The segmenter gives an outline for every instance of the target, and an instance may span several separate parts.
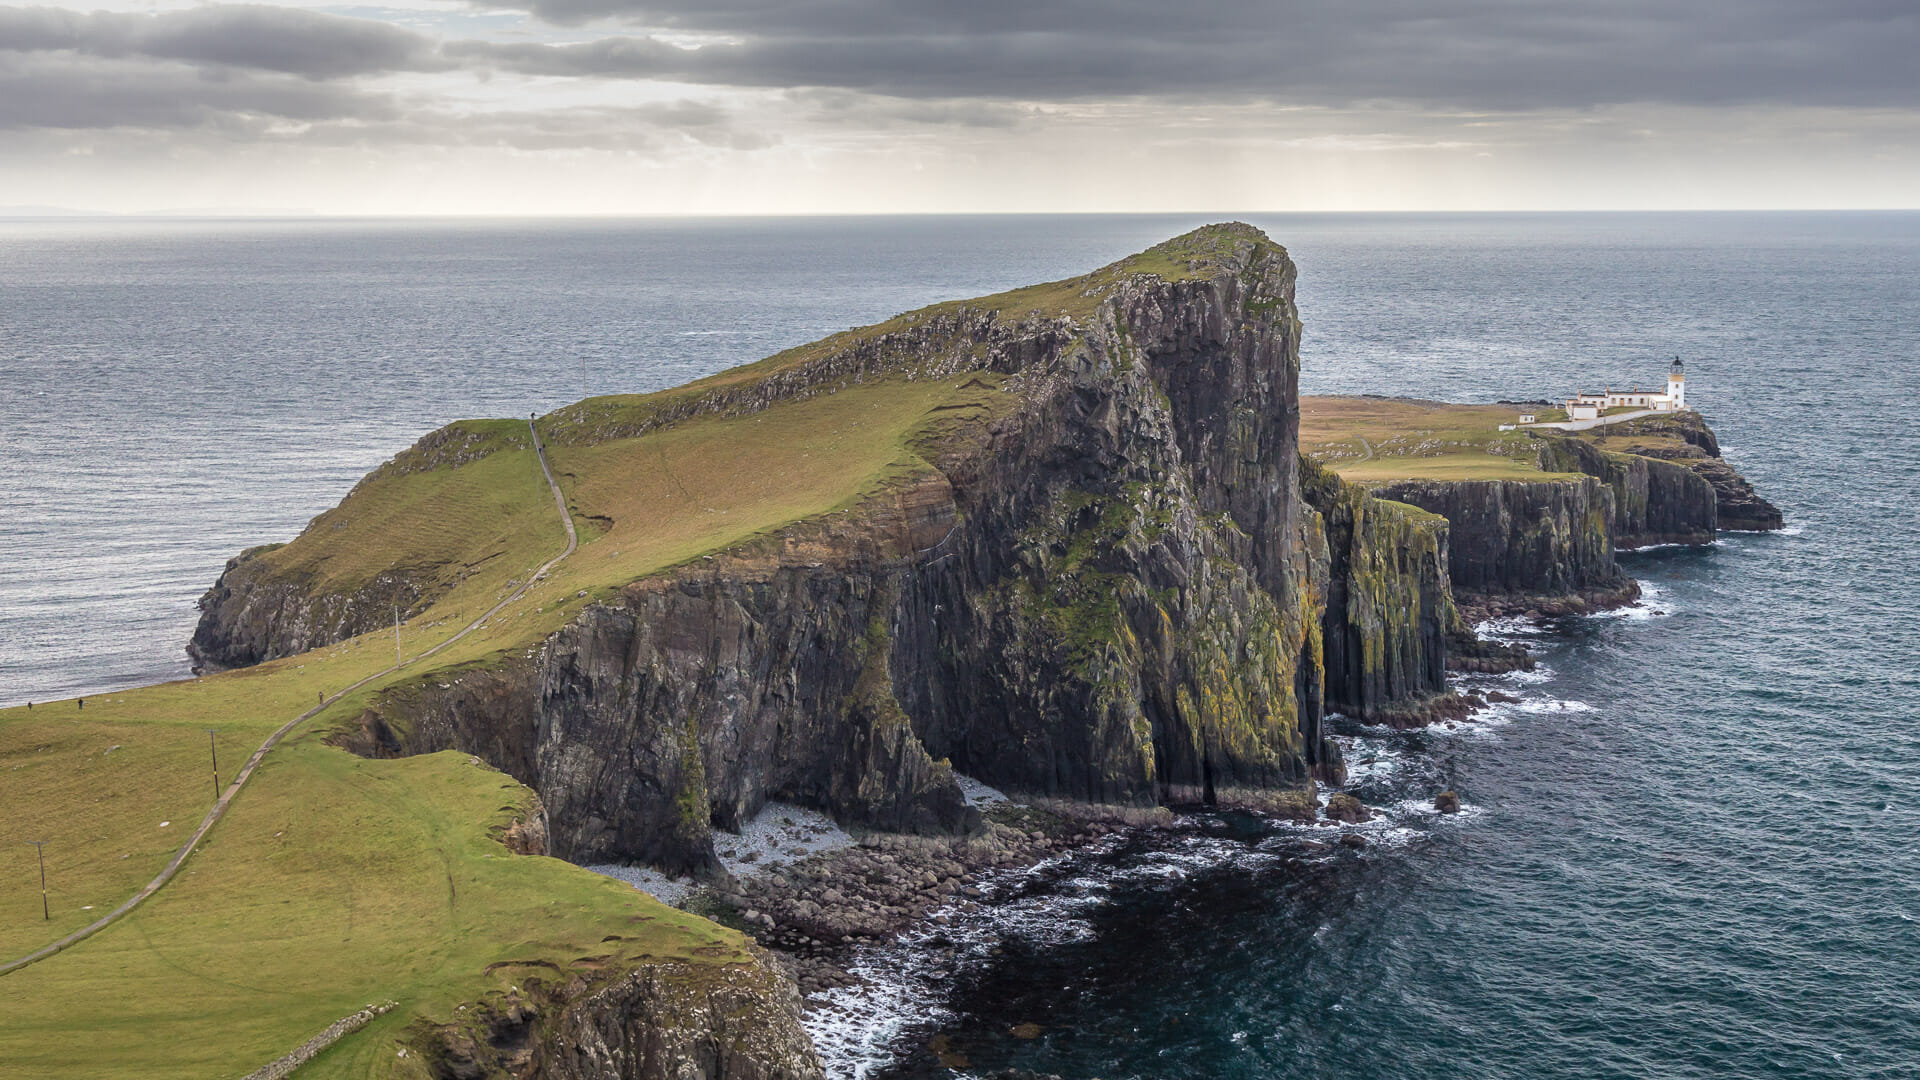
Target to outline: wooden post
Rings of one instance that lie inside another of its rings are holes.
[[[36,847],[39,858],[39,868],[43,902],[43,919],[50,922],[50,911],[44,862],[44,845],[47,841],[42,840],[38,841],[28,841]]]

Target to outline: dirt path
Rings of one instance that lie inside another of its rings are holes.
[[[526,582],[450,638],[416,656],[368,676],[339,691],[274,731],[257,749],[221,794],[201,823],[161,872],[138,892],[102,918],[30,954],[0,964],[0,977],[59,953],[88,938],[116,922],[166,885],[178,872],[204,838],[219,821],[266,755],[298,726],[346,696],[375,681],[435,655],[452,646],[521,597],[559,563],[577,550],[577,532],[566,507],[564,495],[556,484],[531,419],[529,429],[538,460],[569,538],[565,550],[535,571]]]

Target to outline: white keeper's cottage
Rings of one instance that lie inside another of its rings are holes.
[[[1606,410],[1621,407],[1662,412],[1686,411],[1683,362],[1676,358],[1671,364],[1665,394],[1641,390],[1616,392],[1609,389],[1599,394],[1582,393],[1566,400],[1565,406],[1569,422],[1597,420]]]

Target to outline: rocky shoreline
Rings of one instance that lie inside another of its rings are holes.
[[[747,933],[787,962],[803,996],[857,982],[844,966],[851,949],[888,940],[934,919],[938,910],[956,902],[986,900],[982,878],[990,872],[1027,870],[1046,860],[1128,830],[1167,830],[1177,823],[1174,812],[1164,807],[1136,808],[1045,800],[1029,804],[1003,801],[987,807],[983,829],[974,835],[949,837],[872,832],[851,846],[818,854],[794,864],[751,875],[728,875],[688,895],[679,906]]]
[[[1497,594],[1456,594],[1462,617],[1468,624],[1479,625],[1491,620],[1517,618],[1550,619],[1592,614],[1630,606],[1643,598],[1640,583],[1629,578],[1623,581],[1561,595]]]
[[[1172,833],[1188,827],[1192,813],[1235,809],[1277,822],[1350,827],[1374,820],[1373,810],[1337,786],[1345,782],[1344,768],[1329,793],[1312,786],[1302,790],[1221,789],[1210,804],[1199,799],[1147,808],[1051,800],[1016,801],[1003,798],[983,807],[983,829],[975,835],[950,838],[872,832],[848,846],[813,854],[796,862],[759,872],[727,874],[680,897],[678,906],[749,934],[778,960],[805,998],[861,982],[848,968],[855,950],[943,925],[955,905],[994,903],[993,879],[1033,870],[1049,860],[1143,833]],[[1396,730],[1465,720],[1492,704],[1519,700],[1496,691],[1449,693],[1449,704],[1416,723],[1374,719]],[[1368,843],[1359,833],[1344,830],[1334,841],[1302,841],[1308,848],[1323,849],[1333,842],[1358,850]],[[1433,794],[1436,812],[1458,813],[1460,798],[1449,790]]]

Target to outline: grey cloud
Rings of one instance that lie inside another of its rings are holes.
[[[97,12],[86,14],[48,7],[0,7],[0,52],[24,53],[62,51],[109,59],[145,57],[207,67],[247,69],[282,73],[320,80],[405,70],[435,70],[448,66],[435,55],[435,41],[388,23],[264,5],[222,5],[149,15]]]
[[[1157,0],[975,0],[531,0],[536,14],[562,23],[611,17],[649,30],[566,45],[435,39],[388,23],[271,6],[223,5],[155,15],[81,14],[50,8],[0,8],[0,53],[59,50],[105,58],[148,57],[207,67],[279,72],[318,80],[459,68],[578,79],[657,80],[757,88],[840,90],[900,99],[1059,102],[1151,97],[1172,101],[1262,101],[1334,107],[1376,103],[1450,110],[1566,109],[1627,103],[1903,107],[1920,105],[1920,82],[1909,70],[1920,49],[1920,11],[1908,0],[1620,0],[1603,6],[1584,0],[1208,0],[1184,5]],[[505,6],[505,0],[471,0],[477,6]]]
[[[387,96],[369,94],[348,86],[277,75],[235,73],[218,79],[178,64],[39,58],[0,58],[0,130],[133,128],[200,129],[242,135],[263,134],[276,124],[347,120],[384,121],[396,116],[396,107]]]
[[[626,107],[589,107],[547,111],[500,111],[477,114],[416,115],[398,123],[342,130],[332,137],[368,142],[455,146],[503,146],[521,150],[588,149],[659,153],[689,144],[727,150],[757,150],[774,144],[771,137],[737,127],[731,114],[703,103],[683,101]]]
[[[769,87],[839,87],[899,96],[1058,100],[1147,95],[1235,96],[1318,104],[1410,102],[1453,108],[1574,107],[1632,102],[1697,104],[1903,105],[1920,103],[1912,57],[1920,52],[1920,10],[1902,0],[1629,0],[1601,5],[1588,0],[1221,0],[1184,4],[1135,0],[978,0],[532,0],[537,15],[566,25],[610,17],[648,29],[731,39],[701,48],[683,50],[644,35],[562,46],[462,45],[461,56],[514,70]]]
[[[146,15],[0,6],[0,126],[205,126],[221,117],[242,130],[266,116],[304,122],[390,116],[400,99],[362,90],[363,80],[399,72],[501,72],[576,80],[649,80],[779,90],[829,125],[1007,127],[1029,120],[1034,102],[1273,103],[1337,108],[1390,105],[1428,114],[1582,109],[1630,103],[1904,109],[1920,106],[1920,81],[1909,72],[1920,45],[1920,15],[1911,0],[1836,0],[1822,4],[1773,0],[1347,0],[1208,0],[1184,5],[1144,0],[531,0],[536,14],[564,23],[613,17],[641,30],[566,44],[437,39],[389,23],[271,6],[223,5]],[[565,109],[536,124],[529,113],[502,113],[515,139],[584,140],[591,129],[618,143],[625,123],[721,147],[759,144],[711,106],[680,104],[680,115]],[[433,117],[444,105],[424,92],[406,107]]]
[[[187,145],[221,140],[255,142],[292,139],[309,146],[408,147],[505,147],[522,150],[583,149],[653,153],[694,146],[749,151],[773,144],[766,134],[739,126],[733,114],[704,102],[681,100],[633,106],[577,107],[568,109],[463,111],[427,100],[406,101],[335,82],[320,82],[278,74],[236,73],[213,79],[182,65],[140,61],[31,57],[0,57],[0,133],[83,133],[111,130],[120,142],[146,135]]]

